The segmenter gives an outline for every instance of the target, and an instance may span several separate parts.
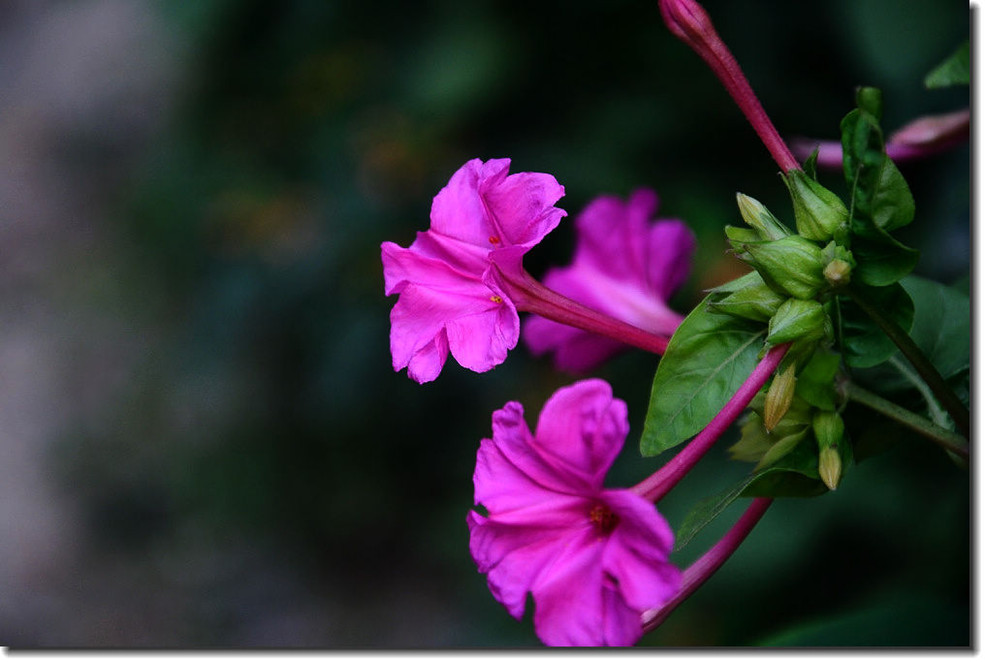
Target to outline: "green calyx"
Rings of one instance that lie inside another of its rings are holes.
[[[737,193],[736,197],[741,216],[748,225],[756,230],[763,240],[772,240],[781,239],[792,234],[790,230],[780,221],[759,201],[742,193]]]
[[[822,271],[826,265],[822,249],[812,242],[797,235],[791,235],[778,240],[754,242],[732,242],[738,257],[752,266],[760,273],[766,283],[778,291],[800,299],[813,299],[827,284]]]
[[[831,324],[823,305],[816,301],[791,298],[781,304],[774,315],[770,320],[766,342],[772,345],[776,345],[800,340],[805,341],[818,340],[828,335]]]
[[[793,205],[798,233],[804,238],[820,241],[827,241],[839,234],[843,233],[849,222],[849,211],[839,197],[800,170],[793,170],[783,175],[783,180],[789,190]]]

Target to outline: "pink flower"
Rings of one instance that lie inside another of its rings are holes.
[[[432,201],[430,230],[420,232],[408,249],[386,241],[381,246],[386,295],[399,294],[399,298],[391,312],[391,351],[394,370],[408,369],[408,375],[420,383],[435,380],[450,352],[461,365],[477,372],[485,372],[504,361],[507,353],[519,340],[519,318],[513,302],[493,284],[485,284],[483,276],[490,264],[489,253],[507,247],[518,247],[525,253],[557,225],[566,212],[553,206],[565,191],[552,175],[537,173],[508,174],[510,159],[472,160],[461,167]]]
[[[480,572],[486,573],[491,592],[517,620],[522,617],[527,593],[532,592],[535,604],[534,625],[538,636],[548,645],[632,645],[642,636],[642,613],[671,601],[681,583],[680,571],[668,562],[674,534],[652,503],[627,489],[603,489],[604,477],[624,442],[628,430],[627,407],[622,400],[614,399],[608,383],[592,378],[558,390],[543,407],[535,434],[530,434],[520,403],[510,402],[492,415],[493,438],[481,441],[474,475],[475,503],[488,509],[488,518],[474,511],[469,512],[470,550]]]
[[[684,223],[674,220],[648,221],[657,209],[658,198],[652,190],[635,191],[626,203],[613,196],[598,197],[575,220],[577,236],[574,258],[569,267],[549,269],[543,281],[546,286],[588,307],[657,335],[670,337],[683,318],[667,306],[666,301],[686,280],[695,243],[694,236]],[[554,351],[556,366],[575,373],[591,370],[626,346],[618,341],[534,316],[525,323],[524,340],[536,355]]]

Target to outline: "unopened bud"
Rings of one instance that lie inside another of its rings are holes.
[[[783,178],[791,194],[798,233],[808,239],[823,241],[830,240],[841,227],[848,225],[849,211],[839,197],[800,170],[796,170],[785,174]]]
[[[746,223],[757,230],[762,239],[771,240],[781,239],[791,234],[790,230],[771,213],[763,204],[751,197],[737,192],[736,197],[741,216]]]
[[[780,290],[800,299],[813,299],[827,284],[822,272],[827,262],[824,258],[821,247],[796,234],[773,241],[742,243],[742,252],[737,251],[737,256],[755,267],[769,285],[776,285]]]
[[[851,266],[847,261],[836,259],[828,263],[823,272],[826,281],[834,288],[842,287],[849,284],[851,279]]]
[[[826,447],[820,451],[819,457],[818,472],[821,479],[828,488],[832,491],[836,489],[840,481],[842,469],[841,459],[837,447]]]
[[[816,301],[791,298],[779,306],[774,316],[770,319],[766,341],[773,346],[797,340],[818,340],[826,335],[825,323],[828,318],[821,303]]]
[[[758,272],[754,271],[719,289],[714,290],[726,295],[719,299],[712,298],[708,305],[713,310],[734,316],[761,322],[768,322],[787,297],[779,294],[765,284]]]
[[[796,382],[796,363],[791,363],[785,370],[775,376],[768,390],[765,401],[763,422],[767,431],[772,431],[788,411],[793,399]]]
[[[812,425],[819,450],[819,463],[818,468],[821,479],[830,490],[835,490],[841,478],[842,466],[839,448],[844,436],[844,423],[840,416],[837,412],[821,410],[815,413],[813,418]]]
[[[818,443],[819,448],[823,448],[833,446],[837,446],[842,440],[844,433],[844,424],[842,418],[838,413],[833,411],[819,410],[813,415],[812,425],[814,433]]]

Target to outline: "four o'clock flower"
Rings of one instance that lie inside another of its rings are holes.
[[[566,212],[553,206],[565,191],[552,175],[537,173],[508,174],[510,159],[472,160],[461,167],[432,201],[430,230],[420,232],[408,249],[387,241],[381,245],[386,295],[400,295],[391,313],[390,347],[395,371],[407,367],[409,376],[421,383],[435,380],[450,352],[463,367],[482,373],[503,362],[509,349],[515,348],[519,335],[519,319],[513,301],[494,284],[483,280],[490,263],[489,254],[507,247],[524,254],[557,225]]]
[[[547,645],[632,645],[643,633],[642,613],[662,607],[677,594],[681,581],[680,571],[667,561],[673,542],[672,530],[650,501],[627,489],[604,489],[603,478],[623,445],[628,430],[627,407],[603,380],[592,379],[559,390],[546,402],[533,435],[524,420],[522,405],[511,401],[492,415],[493,438],[481,441],[474,475],[475,503],[486,508],[489,516],[469,512],[470,549],[480,572],[485,573],[492,593],[517,620],[523,615],[527,592],[533,594],[535,632]]]
[[[576,219],[576,244],[573,262],[567,267],[550,269],[544,277],[545,286],[589,307],[657,335],[670,337],[683,318],[667,306],[667,299],[686,281],[695,244],[694,235],[683,222],[676,220],[651,220],[659,201],[652,190],[642,189],[633,193],[627,202],[613,196],[603,196],[592,201]],[[627,346],[614,339],[551,321],[539,316],[533,316],[525,322],[523,338],[535,355],[553,351],[557,367],[574,372],[586,372]]]

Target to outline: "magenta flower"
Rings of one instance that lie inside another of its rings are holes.
[[[531,592],[535,603],[534,624],[537,635],[547,645],[633,645],[642,635],[642,613],[670,602],[681,585],[681,573],[667,561],[674,540],[670,527],[649,501],[627,489],[603,489],[604,477],[624,442],[629,427],[625,402],[614,398],[609,384],[593,378],[559,390],[546,402],[533,435],[524,420],[522,405],[511,401],[492,415],[493,437],[481,441],[474,475],[475,503],[488,509],[488,516],[469,512],[470,550],[493,595],[517,620],[523,616],[526,594]]]
[[[504,361],[507,353],[519,340],[519,320],[515,304],[493,284],[485,284],[483,276],[490,265],[489,254],[505,247],[518,247],[524,254],[557,225],[566,212],[553,206],[565,191],[552,175],[537,173],[508,174],[510,159],[472,160],[460,168],[432,201],[430,230],[420,232],[408,249],[386,241],[381,246],[386,295],[399,294],[399,298],[391,312],[391,351],[394,370],[408,369],[408,375],[420,383],[435,380],[450,352],[461,365],[476,372],[485,372]]]
[[[575,220],[577,236],[574,258],[569,267],[549,269],[543,281],[547,287],[599,312],[659,336],[670,337],[683,318],[665,303],[687,278],[695,242],[694,236],[683,222],[675,220],[649,221],[657,209],[658,199],[654,191],[643,189],[633,193],[627,203],[613,196],[598,197]],[[535,354],[554,352],[555,363],[559,368],[578,373],[592,369],[625,347],[623,343],[580,329],[563,325],[533,315],[525,324],[524,340]]]

